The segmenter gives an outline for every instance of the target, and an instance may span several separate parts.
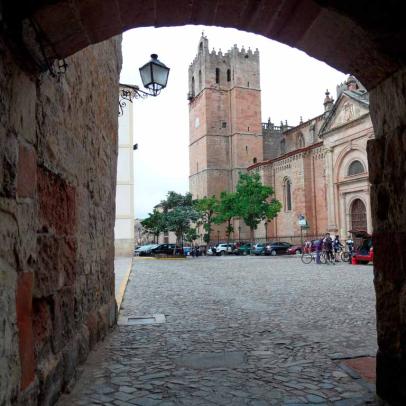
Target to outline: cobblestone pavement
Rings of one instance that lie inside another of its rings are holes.
[[[122,323],[129,317],[142,317],[157,314],[166,315],[166,323],[121,325],[91,355],[73,391],[58,402],[62,406],[101,404],[106,405],[251,405],[342,405],[374,404],[373,386],[351,376],[340,365],[341,358],[376,354],[373,278],[372,266],[330,265],[303,265],[298,257],[209,257],[183,260],[135,260],[120,314]],[[140,323],[137,318],[131,323]]]

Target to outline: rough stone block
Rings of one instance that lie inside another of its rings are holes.
[[[88,315],[87,319],[86,324],[89,334],[89,346],[91,350],[97,342],[98,340],[98,316],[97,312],[92,312]]]
[[[36,153],[33,147],[26,145],[20,145],[19,150],[18,162],[17,177],[17,197],[22,198],[33,198],[35,194],[36,190],[36,174],[37,162]]]
[[[57,234],[66,235],[71,235],[75,232],[76,224],[76,209],[75,188],[69,185],[59,176],[42,167],[38,167],[38,181],[39,213],[41,225],[47,229],[53,229]]]
[[[47,358],[50,354],[52,350],[51,345],[52,329],[51,310],[47,299],[33,299],[33,334],[35,354],[37,360],[41,360]]]
[[[84,323],[78,333],[76,338],[78,346],[78,359],[79,363],[83,363],[86,360],[90,350],[90,335],[88,327],[87,327]]]
[[[15,136],[14,137],[8,133],[1,136],[0,139],[1,146],[0,151],[0,196],[11,198],[15,197],[16,191],[17,156],[18,146]]]
[[[52,323],[53,327],[52,346],[55,353],[61,351],[66,343],[72,338],[74,329],[74,291],[72,287],[65,287],[52,296]]]
[[[18,340],[18,335],[16,319],[15,297],[17,278],[17,272],[5,261],[0,257],[0,343],[0,404],[3,405],[7,404],[9,399],[16,398],[20,380],[20,370]]]
[[[63,363],[64,367],[63,376],[63,386],[64,388],[68,387],[71,382],[75,379],[76,370],[78,363],[78,341],[76,337],[68,344],[64,347],[63,352]]]
[[[63,362],[61,354],[55,355],[51,354],[47,359],[43,360],[41,364],[38,366],[37,371],[39,379],[40,392],[38,398],[38,404],[43,405],[54,405],[60,394],[62,388],[63,380]]]
[[[4,199],[0,198],[0,222],[1,226],[0,231],[0,257],[16,270],[18,265],[16,258],[15,253],[18,252],[18,237],[18,227],[15,216],[16,210],[16,204],[9,204],[8,199]]]
[[[35,122],[36,106],[36,85],[35,80],[21,72],[20,69],[14,72],[11,82],[13,91],[12,94],[10,111],[11,115],[10,120],[16,133],[17,134],[25,139],[29,144],[35,144],[36,138],[36,127],[32,124]]]
[[[77,267],[76,262],[76,256],[77,244],[75,238],[65,237],[57,237],[46,234],[37,236],[37,246],[38,250],[37,257],[37,261],[35,265],[35,278],[34,293],[35,297],[42,297],[49,296],[65,287],[74,285],[76,278]]]
[[[18,275],[16,293],[16,302],[17,324],[19,332],[19,346],[21,369],[21,389],[24,390],[34,379],[35,369],[34,345],[32,323],[32,301],[33,279],[33,274],[28,272],[23,272]]]

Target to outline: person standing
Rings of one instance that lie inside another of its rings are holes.
[[[321,238],[315,241],[314,243],[316,251],[316,264],[320,264],[321,263],[320,258],[321,253],[323,245],[323,237],[321,237]]]
[[[331,238],[330,233],[326,233],[325,237],[323,241],[323,249],[325,252],[326,256],[326,260],[330,261],[331,263],[335,264],[333,254],[333,242]]]
[[[338,258],[338,254],[341,249],[343,248],[343,244],[341,244],[339,237],[339,235],[336,235],[334,240],[333,242],[333,246],[334,252],[335,262],[339,262]]]

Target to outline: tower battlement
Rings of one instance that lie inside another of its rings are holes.
[[[199,41],[197,54],[189,67],[189,98],[192,99],[206,88],[216,87],[224,89],[230,89],[234,87],[245,87],[260,90],[259,61],[259,53],[258,49],[253,50],[250,48],[246,49],[243,45],[240,49],[236,44],[227,51],[223,53],[222,49],[216,50],[214,48],[210,51],[208,38],[203,33]]]

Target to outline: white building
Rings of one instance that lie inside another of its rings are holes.
[[[134,248],[134,176],[133,171],[134,167],[133,160],[133,107],[132,103],[127,103],[123,110],[123,115],[119,116],[118,154],[117,169],[116,204],[115,235],[115,255],[132,255]]]

